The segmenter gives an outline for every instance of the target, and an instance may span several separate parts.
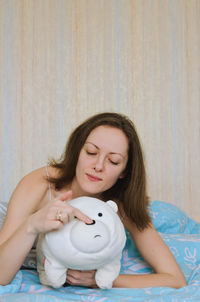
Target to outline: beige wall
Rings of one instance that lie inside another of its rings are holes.
[[[0,180],[1,184],[0,199],[7,201],[13,189],[21,177],[31,170],[45,164],[49,156],[58,156],[63,150],[67,138],[73,127],[90,115],[102,111],[115,111],[124,113],[134,120],[144,147],[148,173],[149,194],[152,199],[162,200],[178,205],[194,218],[200,220],[199,194],[200,164],[200,84],[200,0],[192,0],[66,0],[0,0]]]

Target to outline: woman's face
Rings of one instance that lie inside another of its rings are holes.
[[[119,178],[122,178],[128,159],[128,140],[125,134],[120,129],[109,126],[99,126],[92,131],[89,135],[80,153],[76,169],[76,175],[72,183],[72,187],[73,195],[77,197],[82,195],[93,196],[97,195],[107,190],[113,186]]]

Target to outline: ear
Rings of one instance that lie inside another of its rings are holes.
[[[114,211],[115,212],[117,213],[118,209],[118,208],[117,204],[113,201],[111,200],[109,200],[106,202]]]

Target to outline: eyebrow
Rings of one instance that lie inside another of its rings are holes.
[[[99,150],[100,148],[95,144],[91,142],[87,141],[84,143],[88,144],[87,143],[91,144]],[[115,154],[122,156],[124,158],[126,157],[120,153],[116,152],[109,152],[109,153],[114,155]]]

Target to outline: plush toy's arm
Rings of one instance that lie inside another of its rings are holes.
[[[67,270],[65,267],[54,260],[46,258],[45,261],[44,267],[45,269],[46,277],[48,284],[49,285],[55,288],[59,288],[60,287],[64,284],[66,280],[66,276]]]
[[[120,257],[118,257],[114,260],[108,264],[98,269],[95,275],[95,278],[97,286],[102,289],[108,289],[112,288],[113,281],[116,279],[119,274],[120,270],[121,262],[120,263],[121,256],[120,254]]]
[[[39,274],[39,276],[40,282],[44,285],[51,286],[56,288],[60,287],[65,283],[66,279],[66,275],[67,269],[54,258],[51,254],[47,245],[46,246],[45,235],[41,234],[38,241],[37,246],[37,270]]]
[[[37,267],[37,268],[39,275],[40,282],[44,285],[55,287],[55,288],[60,287],[65,283],[66,279],[66,277],[67,269],[60,265],[53,263],[47,259],[43,258],[44,264],[38,262]]]

